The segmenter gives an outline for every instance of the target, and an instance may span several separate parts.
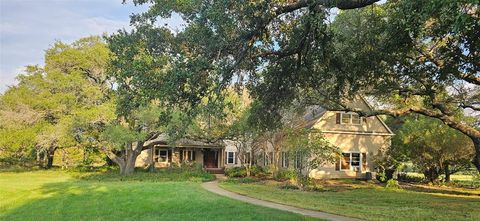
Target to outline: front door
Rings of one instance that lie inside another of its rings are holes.
[[[204,167],[209,168],[217,168],[218,155],[218,151],[216,150],[206,149],[204,152]]]

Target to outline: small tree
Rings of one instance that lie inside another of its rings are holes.
[[[340,152],[339,148],[333,145],[328,141],[324,137],[321,133],[312,129],[290,129],[286,134],[285,146],[288,151],[288,155],[293,159],[294,163],[293,167],[296,174],[297,184],[300,189],[304,189],[308,183],[309,179],[309,170],[317,168],[327,163],[334,163],[339,157],[341,152]]]

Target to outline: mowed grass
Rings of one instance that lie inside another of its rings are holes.
[[[202,189],[199,182],[184,181],[180,182],[167,181],[163,182],[145,181],[104,181],[76,179],[69,174],[59,171],[38,171],[21,173],[5,172],[0,172],[0,220],[115,220],[251,220],[312,220],[314,219],[294,214],[248,204],[219,196]]]
[[[333,187],[334,191],[333,190],[322,192],[304,192],[296,190],[281,189],[278,183],[270,182],[241,183],[235,182],[223,182],[219,185],[225,189],[256,198],[299,207],[368,220],[476,220],[480,220],[480,190],[476,191],[470,191],[470,196],[460,195],[465,192],[454,192],[460,194],[449,194],[453,191],[442,191],[435,193],[417,192],[406,190],[393,190],[369,183],[364,185],[358,184],[353,188]]]

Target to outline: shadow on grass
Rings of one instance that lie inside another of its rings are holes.
[[[480,196],[480,191],[457,189],[455,189],[447,187],[427,186],[422,185],[418,185],[403,183],[402,186],[404,189],[415,192],[430,193],[446,194],[450,195],[471,196]]]

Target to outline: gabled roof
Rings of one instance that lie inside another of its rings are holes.
[[[381,123],[391,135],[394,135],[393,131],[389,128],[383,120],[377,115],[374,116],[381,122]],[[370,110],[371,111],[373,111],[373,107],[370,104],[365,98],[366,97],[360,96],[361,99],[366,105]]]
[[[304,122],[303,123],[299,125],[299,127],[303,127],[308,129],[312,127],[327,111],[326,109],[319,105],[314,105],[306,108],[306,112],[303,118],[304,120]]]

